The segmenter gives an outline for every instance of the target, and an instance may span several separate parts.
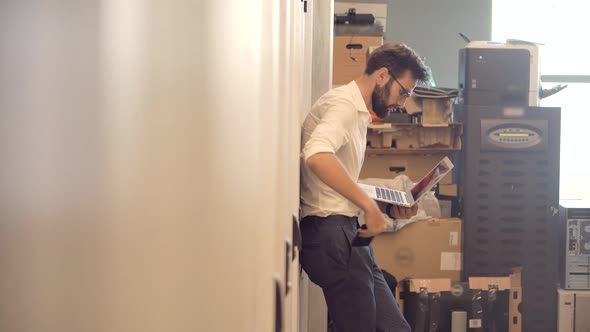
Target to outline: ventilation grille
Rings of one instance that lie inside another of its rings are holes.
[[[556,299],[554,286],[557,273],[556,266],[553,262],[556,249],[550,220],[549,208],[558,193],[547,192],[558,187],[550,181],[558,181],[558,175],[554,175],[546,156],[541,154],[507,152],[503,153],[491,153],[481,153],[475,164],[477,168],[470,173],[472,177],[464,195],[465,213],[465,274],[471,276],[489,276],[508,275],[513,267],[523,266],[523,287],[527,289],[523,294],[523,323],[526,327],[526,331],[553,331],[555,323],[555,307]],[[590,208],[585,211],[590,216]],[[474,165],[467,160],[468,165]]]

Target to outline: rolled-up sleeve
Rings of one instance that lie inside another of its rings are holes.
[[[345,101],[339,102],[331,102],[324,105],[324,111],[319,122],[311,134],[309,139],[306,143],[302,150],[302,156],[304,160],[318,153],[325,152],[336,153],[340,147],[347,143],[350,139],[352,129],[357,118],[357,111],[353,104]]]

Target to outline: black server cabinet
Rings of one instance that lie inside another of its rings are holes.
[[[464,144],[455,173],[456,180],[461,184],[461,209],[464,222],[464,276],[488,276],[509,275],[511,267],[522,266],[523,301],[522,305],[523,331],[528,332],[556,331],[556,285],[558,281],[558,246],[557,241],[559,212],[560,108],[479,106],[457,105],[457,116],[464,124]]]

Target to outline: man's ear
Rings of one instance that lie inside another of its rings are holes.
[[[382,67],[375,72],[376,76],[376,81],[378,86],[384,86],[388,79],[389,72],[387,68],[383,67]]]

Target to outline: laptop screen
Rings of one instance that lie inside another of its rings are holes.
[[[430,172],[417,183],[414,186],[411,190],[412,196],[416,202],[425,193],[429,191],[453,168],[453,165],[447,157],[446,157],[438,163]]]

